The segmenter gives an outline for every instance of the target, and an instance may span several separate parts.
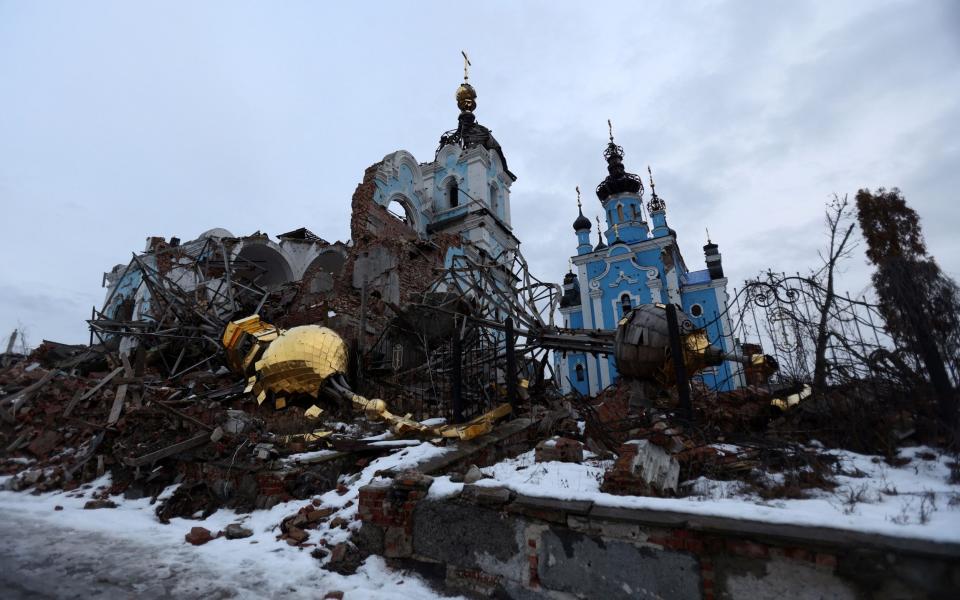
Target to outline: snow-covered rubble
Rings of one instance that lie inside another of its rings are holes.
[[[311,547],[298,548],[278,539],[280,522],[308,503],[300,499],[243,515],[223,508],[204,520],[173,518],[168,526],[158,522],[149,499],[121,500],[115,509],[83,510],[85,503],[111,484],[108,475],[75,491],[38,494],[0,491],[0,526],[6,531],[20,527],[43,532],[51,544],[75,545],[74,550],[52,555],[54,560],[74,561],[79,548],[99,553],[118,570],[149,557],[151,572],[167,573],[168,579],[184,580],[172,589],[179,597],[199,597],[213,589],[243,598],[322,598],[327,591],[342,590],[348,598],[441,598],[417,575],[389,570],[381,558],[371,555],[354,575],[345,576],[319,568],[324,562],[311,556]],[[763,500],[737,483],[702,479],[687,483],[696,493],[685,498],[661,498],[611,495],[600,491],[603,475],[612,464],[587,453],[583,463],[555,462],[535,463],[533,450],[483,469],[479,486],[504,486],[526,495],[592,501],[599,505],[680,511],[697,514],[846,529],[946,542],[960,542],[960,486],[950,482],[950,457],[924,447],[902,449],[895,467],[879,458],[842,451],[825,451],[838,457],[837,487],[831,491],[817,491],[808,499]],[[359,489],[385,469],[401,470],[451,450],[423,442],[374,460],[359,473],[341,478],[341,487],[317,497],[317,505],[334,510],[329,520],[310,532],[309,545],[325,541],[328,548],[345,541],[361,524],[355,519]],[[215,533],[236,522],[253,531],[252,537],[230,540],[222,537],[194,547],[183,540],[192,527],[202,526]],[[429,493],[434,498],[455,494],[464,486],[443,476],[435,478]],[[204,588],[189,587],[190,577],[204,580]],[[316,453],[293,456],[290,460],[316,458]],[[328,527],[339,516],[346,527]],[[35,547],[22,543],[23,553],[35,551]],[[112,554],[111,539],[121,551]],[[20,563],[31,564],[27,556]],[[163,495],[173,494],[172,486]]]
[[[573,500],[588,500],[603,506],[667,510],[714,516],[845,529],[945,542],[960,542],[960,485],[950,482],[950,464],[954,458],[927,447],[902,448],[899,457],[907,462],[901,466],[892,466],[879,457],[844,451],[822,451],[838,458],[835,490],[812,490],[809,498],[764,500],[737,481],[713,481],[703,477],[691,483],[695,494],[680,498],[665,498],[611,495],[600,491],[603,475],[612,462],[589,457],[581,464],[560,462],[535,463],[532,451],[482,470],[487,477],[475,485],[503,486],[525,495]],[[430,490],[432,498],[458,493],[463,484],[452,483],[447,476],[436,479]]]
[[[173,571],[186,582],[174,589],[178,597],[200,597],[210,588],[235,594],[236,598],[321,598],[329,591],[344,591],[346,599],[408,598],[421,599],[442,597],[416,575],[389,570],[381,557],[370,556],[355,574],[347,576],[321,569],[322,562],[311,556],[311,548],[293,547],[278,539],[279,523],[310,501],[299,500],[279,504],[270,509],[244,514],[222,509],[203,520],[173,518],[168,526],[158,522],[149,499],[129,500],[113,498],[120,505],[114,509],[84,510],[83,505],[99,490],[110,486],[109,476],[105,476],[73,492],[52,492],[36,495],[0,490],[0,517],[5,529],[21,525],[34,533],[40,529],[53,546],[61,536],[69,536],[76,550],[108,554],[103,560],[122,572],[124,564],[136,565],[142,558],[130,548],[143,548],[153,561],[162,561],[150,569]],[[450,450],[424,443],[374,460],[359,473],[344,478],[345,492],[330,491],[318,497],[321,506],[336,509],[330,521],[339,516],[348,522],[347,528],[328,528],[326,523],[310,532],[309,543],[319,543],[321,537],[330,546],[348,540],[351,531],[361,525],[354,518],[359,487],[372,479],[377,471],[411,466]],[[183,540],[192,527],[202,526],[215,533],[233,523],[239,523],[254,532],[251,537],[234,540],[220,538],[195,547]],[[110,555],[109,540],[124,541],[124,556]],[[203,578],[204,587],[191,596],[190,577]],[[24,563],[42,563],[44,556],[20,557]],[[162,496],[170,496],[175,488],[171,487]],[[73,560],[68,553],[62,560]]]

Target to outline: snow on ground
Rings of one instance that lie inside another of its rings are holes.
[[[603,474],[612,462],[586,458],[583,464],[553,462],[535,463],[533,450],[480,471],[489,476],[476,484],[484,486],[504,486],[524,495],[589,501],[606,506],[681,511],[697,514],[780,523],[829,527],[945,542],[960,542],[960,485],[949,483],[952,458],[927,447],[902,448],[899,456],[910,461],[902,467],[889,466],[881,458],[844,451],[824,451],[839,457],[839,472],[835,477],[837,488],[831,491],[811,490],[811,498],[766,500],[743,490],[738,482],[715,481],[704,478],[694,481],[695,495],[683,498],[663,498],[611,495],[600,491]],[[432,497],[440,497],[458,492],[463,484],[451,483],[449,477],[440,477],[429,490]],[[921,456],[934,457],[928,461]]]
[[[284,503],[267,510],[242,515],[223,508],[204,520],[172,519],[170,525],[159,524],[149,499],[121,500],[117,509],[83,510],[84,503],[111,482],[107,476],[74,492],[54,492],[38,495],[0,490],[0,565],[8,574],[16,566],[18,580],[0,574],[0,583],[7,591],[20,589],[22,596],[63,597],[62,591],[49,581],[86,574],[91,592],[116,583],[119,594],[79,594],[84,597],[151,597],[322,598],[327,591],[343,590],[348,598],[440,598],[417,575],[389,570],[380,557],[369,557],[356,574],[347,577],[323,569],[307,548],[296,548],[276,539],[280,522],[306,504],[305,500]],[[599,491],[604,472],[612,463],[588,455],[583,464],[551,462],[535,463],[532,451],[481,470],[488,476],[477,485],[508,487],[522,494],[592,501],[600,505],[682,511],[707,515],[839,528],[942,541],[960,542],[960,486],[949,483],[951,459],[926,447],[902,449],[903,466],[893,467],[874,457],[833,450],[840,464],[836,490],[814,492],[810,499],[765,501],[740,489],[738,483],[697,479],[695,496],[674,499],[609,495]],[[330,519],[343,516],[349,528],[310,530],[309,544],[324,538],[330,546],[347,540],[360,523],[355,520],[359,488],[375,478],[376,471],[405,468],[451,450],[423,443],[374,460],[359,473],[341,479],[348,489],[341,495],[335,489],[318,497],[322,506],[337,509]],[[192,527],[203,526],[215,533],[236,521],[255,532],[252,537],[238,540],[217,539],[199,547],[185,543],[184,536]],[[433,498],[451,494],[463,488],[448,477],[437,477],[429,492]],[[320,453],[305,453],[288,460],[316,458]]]
[[[108,475],[74,492],[54,492],[37,495],[21,492],[0,491],[0,529],[6,533],[20,529],[31,536],[42,535],[43,544],[1,545],[0,565],[14,563],[21,569],[42,568],[45,560],[57,560],[58,537],[67,537],[73,545],[104,557],[103,570],[122,577],[125,568],[143,571],[146,578],[176,578],[185,580],[163,589],[164,594],[182,598],[217,597],[254,598],[322,598],[327,591],[341,590],[348,600],[390,598],[432,599],[441,597],[414,574],[390,571],[380,557],[369,557],[355,575],[343,576],[320,568],[321,562],[310,555],[311,548],[296,548],[276,539],[281,521],[309,502],[301,500],[279,504],[270,509],[241,514],[223,508],[204,520],[172,519],[168,526],[158,522],[149,499],[127,500],[112,498],[120,505],[114,509],[83,510],[83,505],[98,490],[111,484]],[[341,515],[353,530],[361,524],[355,520],[359,487],[373,479],[376,471],[405,467],[451,450],[425,443],[373,460],[365,469],[345,480],[347,492],[341,495],[334,490],[318,497],[324,506],[339,509],[329,520]],[[219,539],[194,547],[183,540],[192,527],[205,527],[214,533],[237,521],[254,532],[253,537],[235,540]],[[328,529],[324,523],[316,530],[310,530],[308,542],[317,543],[322,535],[331,546],[348,539],[350,530]],[[74,559],[68,554],[59,558],[66,562]],[[165,490],[163,497],[171,495],[175,487]],[[150,560],[149,572],[141,562]],[[47,597],[62,597],[59,592]],[[199,587],[190,581],[203,582]],[[115,547],[121,555],[112,554]],[[35,556],[38,551],[48,556]]]

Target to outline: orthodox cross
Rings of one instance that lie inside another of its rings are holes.
[[[576,186],[577,200],[578,208],[581,208],[581,195],[580,191],[579,186]]]
[[[608,123],[609,139],[611,143],[614,141],[612,130],[612,123],[610,119],[607,119]]]
[[[472,66],[466,53],[463,49],[461,52],[464,60],[464,81],[468,81],[468,66]]]

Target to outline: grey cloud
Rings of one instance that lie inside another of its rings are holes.
[[[276,233],[305,225],[330,241],[347,237],[351,196],[366,167],[395,149],[408,149],[421,161],[430,160],[441,132],[457,124],[452,92],[460,80],[460,48],[473,57],[472,81],[479,90],[478,120],[493,129],[519,179],[512,189],[513,223],[532,268],[542,278],[560,281],[576,242],[570,226],[576,214],[573,187],[580,184],[588,216],[601,210],[592,190],[605,174],[606,118],[612,118],[630,170],[642,175],[651,164],[689,266],[700,269],[704,226],[720,245],[731,286],[767,266],[789,271],[815,265],[822,240],[821,211],[831,192],[854,193],[858,187],[900,186],[922,216],[929,246],[947,272],[960,273],[960,251],[955,240],[960,81],[956,68],[960,11],[955,2],[713,2],[673,4],[491,3],[461,8],[445,3],[351,7],[322,3],[0,4],[0,79],[16,93],[0,95],[0,206],[9,225],[0,241],[0,274],[14,291],[0,295],[0,337],[20,319],[35,323],[35,336],[82,342],[90,304],[101,299],[100,275],[154,235],[192,237],[211,227]],[[861,288],[869,270],[858,256],[843,280],[852,290]]]

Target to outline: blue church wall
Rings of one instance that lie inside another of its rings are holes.
[[[726,351],[734,350],[732,339],[724,338],[722,321],[716,318],[722,310],[723,289],[717,290],[707,271],[689,272],[674,240],[655,242],[639,239],[631,243],[622,239],[624,230],[620,228],[620,241],[605,251],[593,253],[581,267],[582,303],[578,310],[567,314],[569,327],[585,327],[614,330],[626,310],[640,305],[674,301],[691,317],[691,307],[696,304],[700,307],[699,317],[693,318],[697,327],[706,327],[710,342]],[[571,385],[582,393],[591,389],[594,393],[617,379],[616,363],[612,356],[568,355],[565,360]],[[723,391],[737,388],[730,362],[697,375],[708,387]],[[583,382],[576,381],[576,364],[590,363],[589,373]],[[661,231],[671,235],[661,212],[656,221]],[[577,233],[579,251],[582,247],[582,230]]]
[[[566,375],[568,379],[567,383],[581,394],[590,396],[587,360],[593,360],[592,356],[587,355],[580,353],[567,353],[564,355],[560,353],[560,360],[566,361],[567,369]]]
[[[461,191],[477,198],[471,189],[467,176],[467,163],[457,163],[457,154],[450,152],[446,156],[441,167],[437,170],[434,179],[434,191],[435,205],[437,212],[443,212],[451,208],[448,196],[448,190],[452,179],[456,181]],[[465,210],[469,202],[469,198],[461,193],[458,199],[458,206]],[[445,212],[444,218],[448,217]]]
[[[448,247],[446,255],[444,261],[444,267],[448,269],[452,267],[456,257],[462,257],[466,255],[461,247]]]
[[[427,233],[426,228],[429,223],[423,198],[420,193],[422,176],[419,167],[411,157],[402,156],[406,153],[397,153],[400,164],[389,177],[376,179],[376,189],[374,195],[374,202],[387,209],[392,201],[397,200],[405,204],[412,221],[411,225],[419,234],[423,235]]]
[[[635,204],[625,204],[621,202],[611,201],[609,205],[608,215],[613,214],[613,221],[608,221],[609,228],[603,233],[607,244],[612,244],[618,237],[622,241],[631,244],[649,239],[648,227],[639,217],[635,220],[630,216],[621,221],[619,217],[617,208],[619,204],[625,212],[634,210]],[[618,226],[616,233],[613,228],[614,223]]]
[[[130,268],[122,277],[116,285],[109,305],[105,306],[102,312],[109,318],[116,318],[121,303],[125,300],[134,297],[143,280],[142,271],[138,268]],[[143,257],[146,260],[153,257]],[[143,293],[148,294],[146,288]]]
[[[697,328],[705,328],[710,343],[727,352],[733,351],[733,341],[724,335],[722,325],[719,318],[721,310],[717,300],[717,289],[711,287],[682,292],[682,308]],[[722,391],[732,390],[736,388],[729,362],[710,369],[706,369],[698,375],[708,387]],[[695,317],[695,304],[700,306],[700,315]]]
[[[690,307],[696,306],[695,324],[706,329],[710,342],[730,352],[735,341],[724,338],[724,330],[729,331],[729,321],[724,313],[726,296],[721,270],[718,279],[712,279],[709,269],[690,273],[680,252],[675,233],[667,224],[665,201],[657,195],[649,167],[651,200],[645,205],[649,212],[645,216],[643,200],[644,186],[637,175],[627,172],[623,163],[624,151],[614,141],[611,126],[610,142],[604,151],[608,174],[596,188],[606,219],[605,229],[595,232],[585,222],[578,193],[578,215],[573,225],[577,238],[576,256],[572,260],[579,267],[580,306],[578,311],[565,313],[570,324],[583,322],[585,327],[610,331],[615,330],[626,313],[639,305],[665,303],[678,304],[690,315]],[[563,365],[567,373],[573,375],[569,384],[582,393],[586,390],[594,394],[618,380],[614,356],[569,355]],[[733,380],[731,362],[703,373],[703,382],[715,389],[725,390],[735,388],[738,382]],[[716,268],[720,267],[717,245],[704,248]],[[588,366],[585,382],[576,377],[576,367],[584,362]],[[590,247],[590,233],[598,234],[602,242],[596,250]]]

